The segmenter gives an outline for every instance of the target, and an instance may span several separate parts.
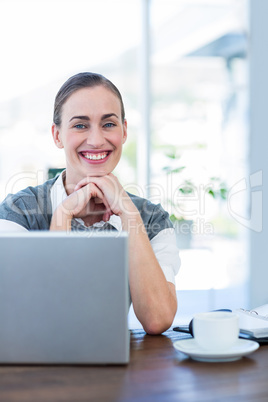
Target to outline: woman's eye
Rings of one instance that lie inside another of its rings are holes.
[[[74,127],[78,129],[83,129],[87,127],[85,125],[80,123],[81,124],[76,124]]]
[[[114,127],[116,125],[113,123],[107,123],[103,126],[109,128],[111,127]]]

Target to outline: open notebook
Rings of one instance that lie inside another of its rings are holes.
[[[243,338],[255,340],[261,343],[268,343],[268,304],[256,308],[252,310],[236,309],[235,310],[225,309],[217,310],[220,311],[224,311],[235,312],[239,317],[240,337]],[[183,325],[178,326],[173,328],[174,331],[191,334],[193,337],[192,323],[192,319],[189,324]]]
[[[242,309],[237,309],[233,311],[238,314],[239,320],[240,332],[249,335],[253,337],[258,338],[268,337],[268,304],[266,304],[249,311]]]

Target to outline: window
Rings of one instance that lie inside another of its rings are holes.
[[[247,65],[247,0],[150,0],[151,42],[150,54],[151,122],[150,153],[150,188],[152,201],[162,203],[172,213],[189,218],[192,222],[191,244],[184,243],[181,254],[183,262],[177,285],[181,313],[193,312],[199,298],[199,309],[226,307],[235,302],[247,306],[246,287],[248,275],[248,247],[247,232],[235,217],[246,213],[247,200],[236,191],[232,200],[214,199],[213,192],[234,188],[247,176],[248,116],[247,96],[248,88]],[[47,178],[49,169],[64,168],[64,156],[54,145],[50,135],[54,97],[61,84],[71,75],[85,70],[100,72],[112,80],[122,92],[128,121],[128,138],[117,173],[128,190],[140,194],[137,172],[137,140],[141,127],[141,100],[143,96],[140,77],[141,71],[140,47],[142,43],[142,2],[127,0],[38,0],[0,1],[0,12],[3,17],[0,29],[2,54],[0,84],[0,199],[26,186],[41,183]],[[177,190],[182,183],[184,191]]]
[[[152,5],[152,114],[151,187],[154,191],[153,198],[160,198],[168,210],[179,218],[190,220],[191,226],[191,244],[187,238],[187,225],[184,221],[182,228],[178,227],[179,234],[178,241],[183,248],[181,252],[182,266],[180,274],[177,278],[180,312],[196,311],[198,297],[200,310],[239,306],[247,303],[246,288],[248,277],[248,248],[247,231],[237,220],[238,214],[245,216],[247,205],[246,197],[238,195],[239,182],[247,175],[248,115],[247,8],[247,1],[203,1],[191,0],[176,2],[167,0],[164,13],[162,0],[153,0]],[[235,196],[229,199],[228,194],[232,188]],[[160,184],[164,191],[159,190]]]

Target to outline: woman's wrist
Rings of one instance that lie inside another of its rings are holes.
[[[55,211],[52,217],[51,223],[50,226],[50,230],[62,230],[66,231],[71,230],[71,222],[73,217],[71,213],[61,204]]]
[[[143,229],[144,227],[142,219],[138,210],[132,201],[131,202],[131,199],[129,204],[123,211],[120,215],[123,230],[129,232],[133,230],[135,230],[136,233],[138,229]]]

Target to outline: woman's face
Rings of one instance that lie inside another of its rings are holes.
[[[62,111],[62,122],[60,127],[53,124],[52,129],[53,137],[56,145],[60,148],[64,148],[66,159],[66,184],[70,185],[74,185],[83,178],[89,176],[103,176],[112,172],[118,163],[120,159],[122,151],[122,146],[127,137],[127,124],[122,122],[121,115],[121,107],[120,102],[116,95],[108,89],[102,86],[79,89],[69,97],[63,106]]]

